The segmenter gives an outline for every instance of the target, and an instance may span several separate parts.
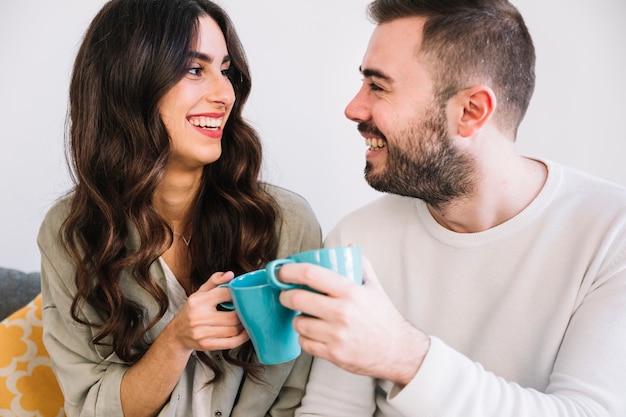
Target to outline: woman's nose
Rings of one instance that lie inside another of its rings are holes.
[[[229,78],[221,75],[219,77],[215,77],[209,81],[210,83],[207,94],[207,100],[209,101],[222,103],[227,106],[231,106],[235,100],[235,95],[234,88]]]

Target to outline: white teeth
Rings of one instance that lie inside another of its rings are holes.
[[[189,120],[194,126],[204,128],[219,128],[222,123],[222,118],[211,118],[203,116],[195,117]]]
[[[385,147],[385,143],[383,139],[379,138],[366,138],[365,142],[368,147],[372,150],[377,150],[382,148]]]

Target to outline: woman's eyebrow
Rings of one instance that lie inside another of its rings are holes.
[[[190,51],[189,54],[190,58],[195,59],[197,59],[203,61],[207,63],[212,63],[214,58],[202,53],[194,51]]]
[[[209,64],[213,62],[213,57],[203,53],[195,51],[190,51],[189,55],[191,59],[197,59],[205,62]],[[231,62],[231,59],[229,55],[227,55],[223,58],[222,63],[227,63]]]

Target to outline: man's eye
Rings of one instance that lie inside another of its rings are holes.
[[[383,91],[383,89],[379,86],[377,84],[369,82],[371,83],[368,84],[371,91]]]

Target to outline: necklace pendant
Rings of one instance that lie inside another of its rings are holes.
[[[190,236],[187,240],[183,234],[177,232],[173,232],[174,234],[175,235],[180,237],[186,246],[189,246],[192,236],[190,234]]]

